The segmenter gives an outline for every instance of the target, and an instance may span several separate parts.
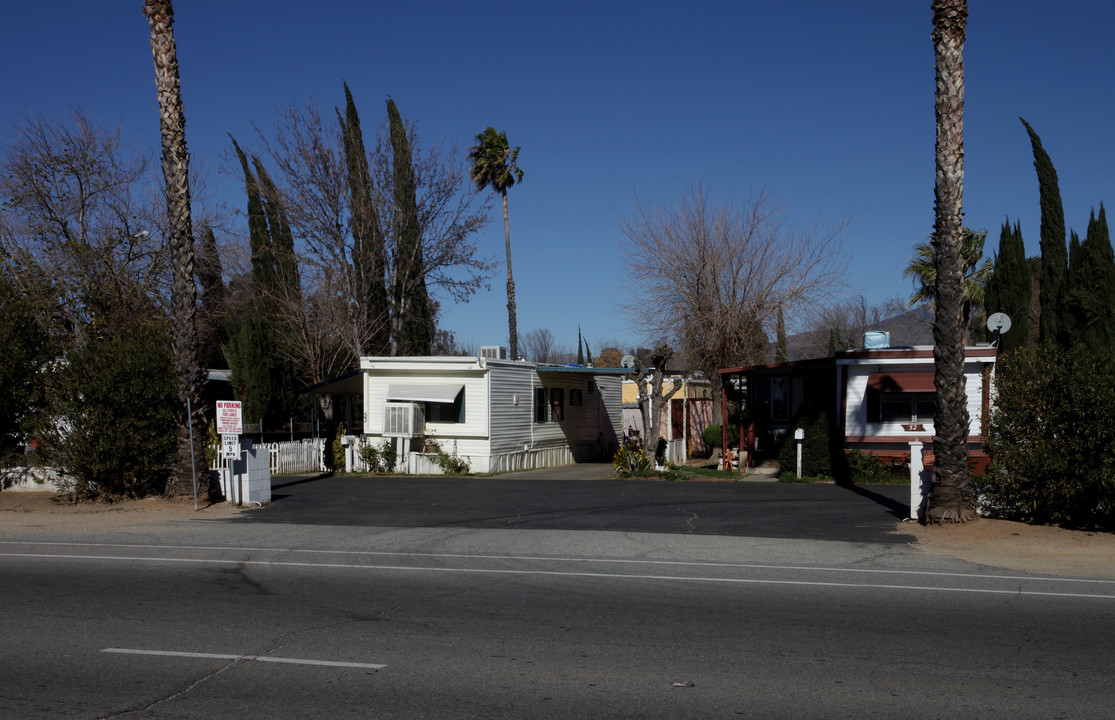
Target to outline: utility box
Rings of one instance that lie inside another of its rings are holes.
[[[229,464],[229,470],[222,476],[222,490],[227,501],[238,505],[267,504],[271,502],[271,488],[270,455],[266,448],[255,448],[251,439],[242,439],[240,457]]]

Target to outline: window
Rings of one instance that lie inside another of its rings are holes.
[[[569,403],[571,407],[579,406],[583,406],[583,394],[581,389],[570,389]]]
[[[427,402],[425,410],[426,418],[426,422],[439,423],[465,423],[464,392],[458,394],[453,402]]]
[[[547,392],[545,388],[535,388],[534,393],[534,423],[545,423],[548,417],[547,402]]]
[[[564,389],[560,388],[552,388],[550,391],[550,396],[551,414],[550,418],[552,422],[560,422],[564,420]]]
[[[932,422],[934,410],[934,393],[915,392],[877,393],[879,408],[879,421],[885,423],[919,423]]]

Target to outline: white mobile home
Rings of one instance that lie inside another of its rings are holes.
[[[416,472],[426,443],[434,442],[445,452],[467,460],[472,472],[494,472],[556,466],[579,462],[610,460],[617,450],[622,426],[621,375],[619,370],[547,365],[480,357],[361,357],[364,404],[363,441],[381,444],[385,440],[396,444],[400,467]]]

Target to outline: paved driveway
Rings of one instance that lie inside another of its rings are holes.
[[[893,533],[896,523],[908,513],[908,488],[882,485],[847,488],[831,484],[802,485],[770,483],[634,480],[615,479],[607,465],[580,466],[481,478],[342,476],[273,479],[273,505],[245,514],[239,522],[382,527],[436,527],[589,530],[831,540],[871,543],[906,543],[913,537]]]

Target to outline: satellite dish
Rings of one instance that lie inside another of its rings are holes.
[[[623,356],[621,360],[621,367],[626,368],[633,368],[635,363],[635,357],[629,354]]]
[[[989,316],[987,320],[987,328],[991,331],[1000,334],[1007,332],[1011,327],[1011,321],[1009,316],[1001,312],[996,312]]]

